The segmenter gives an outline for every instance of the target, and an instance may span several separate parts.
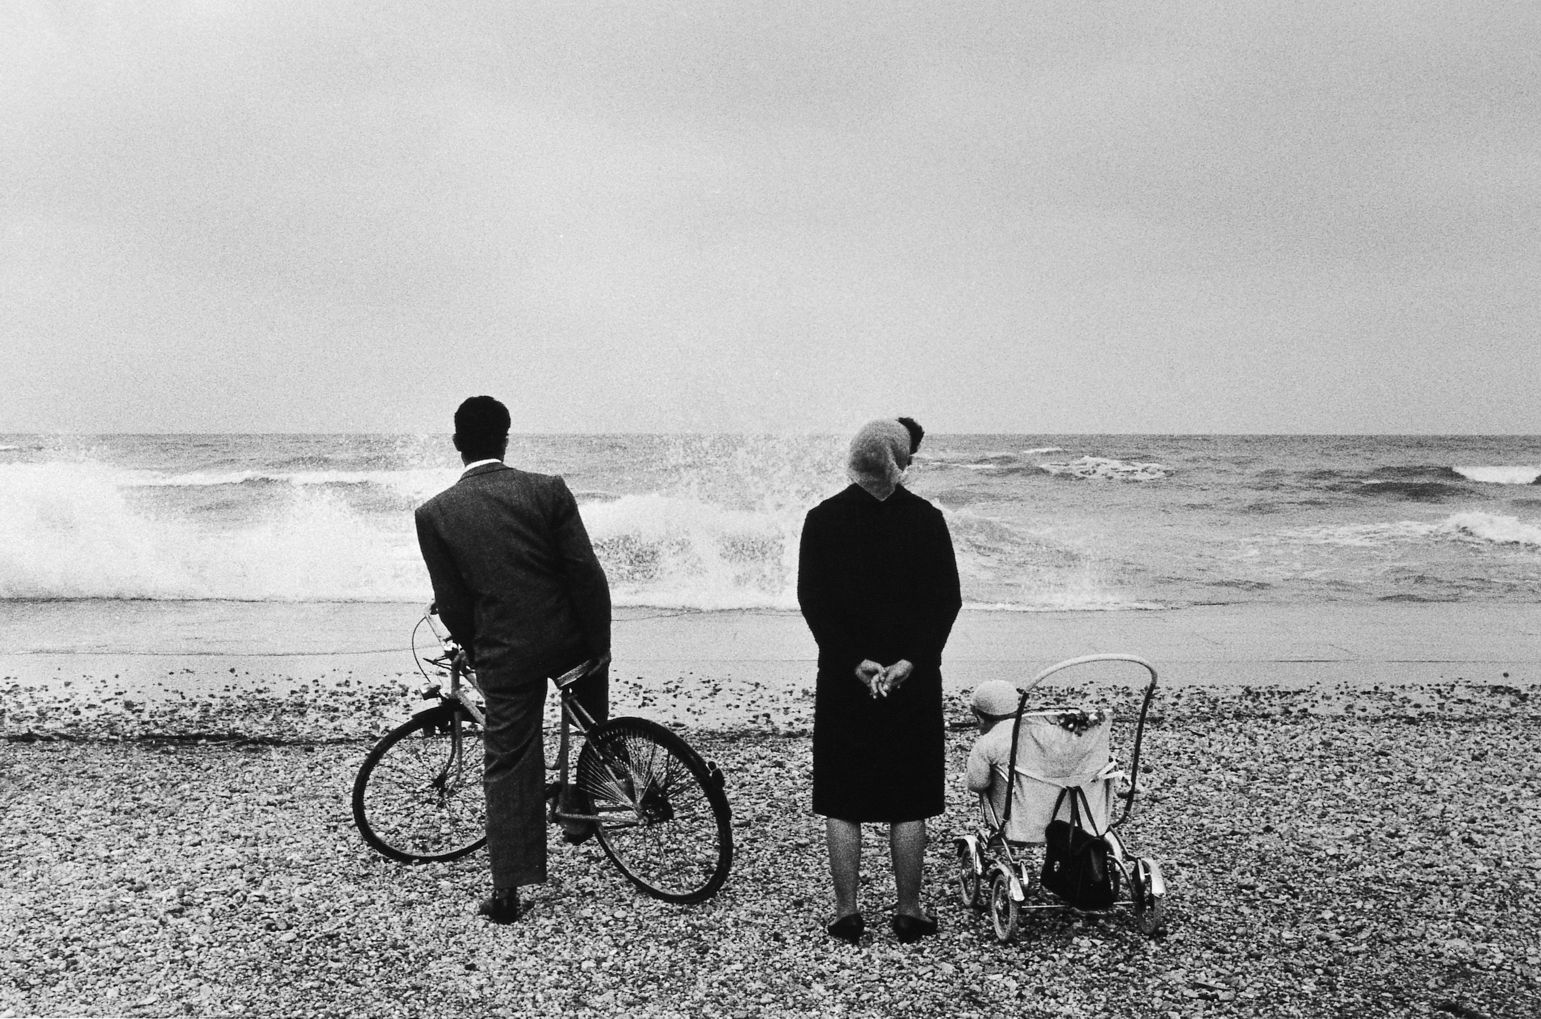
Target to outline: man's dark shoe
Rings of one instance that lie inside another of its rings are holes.
[[[575,845],[584,843],[594,836],[596,829],[594,823],[564,825],[562,836],[565,842]]]
[[[481,900],[478,907],[478,914],[495,923],[504,924],[512,923],[519,919],[523,910],[515,887],[505,889],[495,889],[490,897]]]
[[[897,939],[902,943],[912,943],[924,937],[937,935],[938,925],[934,918],[913,916],[895,913],[892,917],[892,926]]]
[[[554,820],[558,820],[562,830],[562,837],[567,843],[576,845],[588,841],[596,833],[596,825],[595,821],[579,820],[564,820],[555,817],[558,812],[566,814],[593,815],[593,807],[590,801],[569,788],[564,790],[556,801],[552,812]]]

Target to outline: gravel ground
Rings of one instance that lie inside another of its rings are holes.
[[[721,895],[696,908],[664,905],[635,894],[592,843],[577,848],[552,840],[551,882],[527,896],[534,909],[517,926],[489,927],[470,912],[486,881],[485,858],[404,868],[368,851],[353,828],[347,793],[370,739],[363,730],[324,742],[336,712],[310,727],[300,706],[259,704],[216,727],[247,739],[148,736],[138,714],[42,725],[15,686],[2,691],[6,742],[0,744],[0,1015],[500,1016],[524,1014],[714,1016],[801,1014],[863,1016],[1535,1016],[1541,1009],[1541,700],[1531,689],[1455,686],[1344,698],[1311,693],[1174,691],[1163,699],[1147,734],[1148,791],[1125,830],[1132,850],[1161,860],[1171,889],[1165,931],[1143,938],[1126,915],[1039,914],[1018,944],[996,945],[983,915],[965,910],[952,895],[949,836],[973,825],[972,803],[955,787],[948,813],[933,823],[926,881],[942,934],[916,945],[898,945],[881,919],[892,892],[880,829],[868,830],[864,903],[872,931],[856,949],[829,940],[820,929],[829,904],[819,819],[808,812],[810,746],[805,730],[684,733],[728,772],[739,852]],[[958,787],[971,732],[951,733],[953,785]]]

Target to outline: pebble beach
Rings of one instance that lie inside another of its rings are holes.
[[[657,622],[638,612],[618,618],[614,707],[671,724],[727,772],[737,851],[728,885],[710,903],[686,908],[652,901],[630,888],[595,846],[551,842],[551,882],[527,895],[532,911],[513,927],[490,927],[471,914],[486,882],[484,858],[407,868],[372,854],[354,830],[347,798],[353,774],[373,739],[410,710],[417,679],[409,652],[380,643],[395,606],[361,610],[322,648],[257,654],[276,609],[233,610],[240,626],[203,619],[179,635],[170,606],[99,631],[73,653],[54,638],[73,609],[37,607],[0,662],[0,792],[6,805],[0,840],[0,1015],[721,1016],[1534,1016],[1541,1001],[1541,705],[1533,631],[1520,622],[1486,641],[1487,659],[1437,662],[1370,661],[1389,624],[1409,634],[1451,626],[1451,608],[1399,608],[1340,663],[1272,661],[1261,619],[1121,613],[1119,649],[1146,654],[1161,667],[1183,647],[1222,647],[1166,668],[1146,734],[1144,792],[1123,832],[1133,852],[1160,860],[1170,888],[1164,927],[1147,938],[1126,914],[1033,913],[1017,943],[997,945],[986,918],[957,901],[950,838],[977,823],[960,778],[969,743],[965,691],[1013,659],[1048,664],[1061,648],[1111,651],[1108,620],[1054,613],[1032,621],[1039,646],[1012,650],[999,619],[963,618],[948,667],[951,775],[948,812],[932,823],[926,887],[942,933],[916,945],[899,945],[883,920],[893,894],[880,830],[870,830],[863,862],[868,935],[853,949],[822,934],[829,906],[820,821],[808,809],[811,692],[794,618],[707,614]],[[1115,708],[1114,747],[1127,746],[1136,690],[1096,684],[1044,687],[1046,701],[1098,700]],[[676,660],[680,626],[712,654]],[[1324,614],[1316,638],[1350,648],[1347,636]],[[131,652],[149,624],[158,654]],[[1346,686],[1338,677],[1348,666],[1364,681]],[[1186,634],[1167,647],[1160,627]],[[1223,632],[1254,634],[1229,646]]]

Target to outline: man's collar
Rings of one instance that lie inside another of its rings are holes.
[[[501,460],[497,458],[487,458],[466,464],[463,470],[462,477],[477,469],[493,464],[502,464]]]

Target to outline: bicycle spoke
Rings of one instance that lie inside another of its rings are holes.
[[[455,858],[478,848],[484,838],[484,796],[482,788],[481,730],[463,715],[456,725],[447,710],[411,721],[387,736],[365,761],[354,789],[354,816],[365,839],[386,855],[410,862]]]
[[[618,719],[596,729],[580,754],[577,781],[580,792],[592,805],[602,847],[631,881],[657,897],[683,902],[698,901],[715,892],[725,878],[732,851],[727,805],[718,788],[706,789],[709,778],[704,764],[677,735],[642,719]]]

